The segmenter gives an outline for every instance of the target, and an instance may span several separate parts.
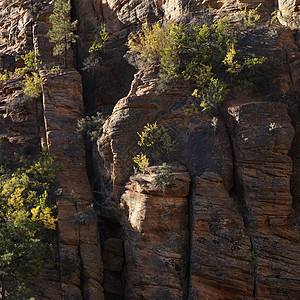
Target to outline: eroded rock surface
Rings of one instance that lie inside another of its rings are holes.
[[[236,199],[231,198],[223,183],[220,175],[210,172],[205,172],[200,177],[196,177],[193,183],[192,194],[190,202],[191,234],[189,299],[251,299],[253,295],[254,281],[253,273],[254,271],[250,261],[251,255],[251,243],[244,224],[243,218],[238,209],[239,205]]]
[[[170,171],[170,180],[164,190],[160,185],[155,183],[156,176],[160,176],[159,170],[154,167],[150,167],[150,173],[143,174],[139,174],[131,179],[126,186],[126,191],[121,198],[121,206],[123,210],[122,224],[124,229],[124,245],[126,264],[126,282],[125,299],[182,299],[186,297],[186,290],[188,247],[188,207],[187,196],[189,189],[190,177],[184,168],[173,166]]]
[[[291,124],[287,106],[281,103],[274,103],[258,102],[228,107],[228,121],[234,152],[234,161],[237,180],[237,190],[246,208],[245,217],[248,230],[250,234],[255,260],[255,274],[256,286],[255,295],[259,298],[294,299],[299,293],[299,257],[300,253],[299,240],[299,232],[292,206],[292,197],[290,191],[290,179],[292,172],[292,160],[288,155],[294,135],[294,130]]]

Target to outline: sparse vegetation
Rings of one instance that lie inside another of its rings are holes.
[[[247,7],[246,6],[243,10],[241,7],[240,12],[240,14],[243,20],[243,23],[245,27],[251,27],[255,26],[257,22],[260,18],[260,16],[258,12],[259,7],[260,9],[261,4],[260,2],[256,8],[252,9],[247,9]]]
[[[205,24],[201,25],[191,24],[189,26],[177,25],[170,23],[164,26],[156,24],[151,28],[144,25],[141,31],[129,39],[128,44],[130,52],[138,52],[140,56],[150,62],[158,63],[160,69],[159,73],[158,90],[163,91],[177,84],[178,80],[182,80],[187,81],[197,89],[194,91],[195,101],[192,108],[185,107],[185,115],[202,109],[202,111],[218,107],[225,99],[231,87],[241,84],[245,87],[245,81],[251,81],[251,75],[253,75],[255,67],[266,62],[266,57],[243,57],[238,49],[238,36],[231,27],[226,17],[224,17],[213,23],[209,26]],[[251,10],[241,10],[242,19],[245,27],[252,27],[259,18],[258,10],[261,5]]]
[[[49,18],[49,19],[52,24],[52,28],[49,32],[50,40],[51,42],[55,43],[53,51],[53,56],[64,54],[64,67],[66,68],[68,67],[67,56],[67,50],[71,48],[72,43],[75,43],[78,37],[75,33],[77,26],[78,21],[70,22],[70,16],[71,4],[70,0],[56,0],[54,4],[54,8],[53,13]]]
[[[91,141],[95,141],[100,136],[102,132],[102,128],[105,121],[105,119],[101,113],[97,112],[98,113],[94,116],[87,116],[79,120],[78,119],[77,128],[77,133],[82,136],[85,137],[89,137]]]
[[[138,166],[140,171],[144,171],[144,169],[150,165],[161,164],[167,160],[169,155],[174,149],[174,143],[171,138],[166,128],[162,126],[158,126],[156,122],[153,124],[148,124],[144,126],[144,130],[140,133],[136,133],[140,136],[140,141],[137,142],[142,151],[132,159]]]
[[[157,187],[161,189],[163,193],[165,192],[166,188],[170,187],[172,180],[174,177],[171,173],[170,175],[171,167],[169,166],[165,163],[162,164],[162,165],[158,167],[159,174],[155,175],[153,180],[152,183],[155,187]]]
[[[39,77],[37,73],[33,73],[32,76],[30,76],[26,74],[25,77],[23,84],[23,91],[25,95],[26,96],[30,98],[35,99],[39,97],[41,93],[42,89],[42,86],[41,88],[42,81],[40,77]]]
[[[109,38],[108,31],[107,33],[105,24],[102,24],[99,31],[98,35],[97,35],[95,40],[92,45],[89,49],[89,54],[84,61],[82,70],[85,70],[90,71],[98,69],[101,63],[103,54],[104,52],[104,47]]]

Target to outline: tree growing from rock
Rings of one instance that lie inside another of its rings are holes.
[[[67,51],[71,46],[72,43],[75,43],[78,37],[75,33],[77,26],[78,21],[71,22],[70,18],[70,14],[71,6],[70,0],[56,0],[54,4],[54,8],[53,13],[49,19],[52,24],[52,28],[49,32],[51,42],[55,43],[53,51],[53,56],[64,54],[64,64],[66,69],[68,67],[67,60]]]

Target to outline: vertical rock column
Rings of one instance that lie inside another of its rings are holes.
[[[98,300],[103,299],[102,284],[102,260],[97,223],[97,219],[93,212],[91,190],[86,173],[85,162],[85,153],[83,141],[77,137],[76,130],[78,117],[83,109],[82,104],[82,91],[80,74],[73,69],[67,69],[63,75],[57,76],[48,76],[43,73],[43,93],[46,140],[50,152],[56,155],[58,162],[62,163],[62,169],[58,175],[57,180],[62,190],[62,194],[57,202],[58,214],[59,247],[60,261],[60,280],[63,299],[93,299]]]
[[[186,284],[188,252],[188,211],[187,196],[189,189],[190,177],[183,167],[172,167],[167,185],[164,189],[160,182],[159,168],[151,167],[146,175],[140,174],[131,177],[126,187],[126,191],[121,198],[121,206],[125,212],[122,219],[125,240],[124,245],[126,265],[126,284],[125,299],[131,300],[138,299],[184,299],[186,292]]]
[[[236,175],[242,199],[245,205],[247,225],[251,238],[253,251],[252,260],[256,285],[254,295],[260,299],[297,299],[300,293],[300,264],[299,230],[293,221],[292,197],[290,191],[290,177],[292,173],[292,160],[288,155],[294,134],[288,113],[288,107],[282,103],[257,102],[241,105],[231,106],[227,108],[228,125],[230,130],[233,147]]]
[[[200,177],[196,177],[193,184],[190,209],[191,227],[190,272],[189,295],[189,299],[193,300],[200,299],[252,299],[254,282],[249,258],[251,254],[251,244],[244,227],[243,219],[238,210],[238,206],[234,199],[230,197],[223,184],[221,176],[212,172],[205,172]]]
[[[49,36],[48,32],[50,28],[49,17],[53,9],[50,0],[37,15],[33,28],[33,39],[35,51],[39,51],[43,66],[43,70],[39,72],[43,82],[43,103],[46,144],[51,153],[55,155],[58,162],[62,164],[62,168],[57,177],[57,181],[61,188],[61,194],[57,200],[59,244],[60,287],[61,299],[80,299],[99,300],[103,299],[102,280],[102,261],[97,220],[93,208],[92,192],[86,173],[84,141],[76,135],[77,119],[82,115],[83,110],[82,87],[81,76],[75,69],[71,68],[63,70],[55,75],[50,74],[49,69],[60,61],[52,56],[53,45],[49,41]],[[73,56],[70,50],[68,54],[69,66],[72,66]],[[51,299],[57,299],[57,296],[45,295]]]

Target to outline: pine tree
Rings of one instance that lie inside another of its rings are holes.
[[[70,22],[70,15],[71,5],[70,0],[56,0],[54,6],[53,14],[49,18],[52,25],[52,30],[49,31],[50,37],[51,42],[55,43],[55,46],[53,50],[53,56],[64,54],[64,58],[65,68],[67,68],[67,51],[70,47],[72,43],[75,43],[78,37],[75,33],[78,21]]]

